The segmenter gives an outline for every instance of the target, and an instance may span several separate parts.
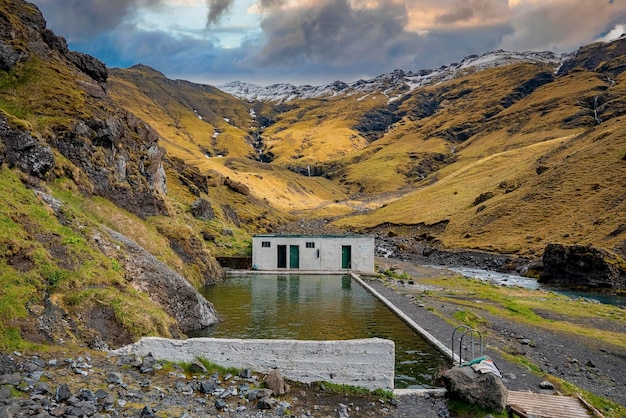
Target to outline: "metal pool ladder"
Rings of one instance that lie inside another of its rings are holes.
[[[458,346],[459,347],[458,354],[458,363],[459,365],[463,363],[462,352],[464,339],[467,335],[470,339],[470,350],[471,356],[470,360],[476,358],[476,347],[478,344],[479,350],[479,356],[483,357],[483,336],[479,331],[466,325],[457,326],[452,333],[451,346],[453,365],[455,362],[455,336],[457,332],[462,332],[459,339]]]

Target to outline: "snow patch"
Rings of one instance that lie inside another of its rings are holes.
[[[370,80],[360,80],[348,83],[337,81],[324,86],[301,85],[297,86],[285,83],[263,86],[237,81],[217,86],[221,90],[236,97],[250,101],[267,101],[281,103],[297,99],[332,97],[339,95],[352,96],[357,95],[359,101],[378,93],[386,96],[389,102],[396,101],[405,94],[419,87],[438,84],[461,76],[493,68],[519,63],[547,64],[556,67],[560,66],[567,55],[557,55],[551,52],[513,52],[498,50],[479,55],[472,55],[465,58],[459,63],[455,63],[435,69],[420,70],[416,72],[398,70],[380,75]],[[253,108],[249,112],[253,116]]]

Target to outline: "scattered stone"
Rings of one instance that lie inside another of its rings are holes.
[[[271,410],[278,403],[275,399],[267,397],[263,397],[258,401],[257,406],[259,409],[264,410]]]
[[[62,383],[57,389],[55,398],[58,403],[67,401],[72,395],[68,385],[66,383]]]
[[[114,372],[111,372],[107,373],[107,383],[122,385],[123,383],[122,377],[120,373]]]
[[[146,405],[143,409],[140,414],[140,418],[156,418],[156,416],[154,412],[150,407]]]
[[[154,367],[157,363],[157,360],[153,357],[152,353],[149,353],[143,360],[141,364],[140,369],[141,373],[147,373],[152,372],[154,371]]]
[[[60,405],[50,410],[50,414],[55,417],[59,417],[65,415],[67,411],[67,407],[64,405]]]
[[[10,386],[3,386],[1,387],[0,388],[0,400],[3,400],[11,398],[12,395]]]
[[[592,362],[594,361],[588,360],[586,364],[587,367],[594,368],[596,367],[595,363]]]
[[[348,411],[348,407],[345,405],[340,403],[338,407],[338,410],[339,418],[349,418]]]
[[[204,380],[199,383],[199,386],[198,391],[205,394],[210,394],[214,392],[217,388],[217,384],[213,382],[205,380]]]
[[[549,381],[547,381],[543,380],[545,381],[541,381],[539,385],[541,389],[543,389],[554,390],[555,388],[553,384]]]
[[[191,362],[190,369],[191,373],[196,374],[206,374],[209,372],[206,368],[199,360],[195,359]]]
[[[286,384],[282,376],[278,370],[274,369],[266,376],[265,383],[268,388],[272,390],[274,394],[279,395],[283,395],[290,391],[289,385]]]
[[[82,417],[89,416],[93,415],[96,411],[96,407],[93,403],[86,401],[80,401],[75,404],[69,407],[67,413],[70,416]]]
[[[219,399],[216,399],[214,405],[216,409],[221,411],[225,409],[227,405],[226,406],[226,402],[221,398],[217,398]]]

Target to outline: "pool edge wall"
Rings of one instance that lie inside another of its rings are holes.
[[[355,280],[391,310],[419,335],[422,337],[450,361],[453,363],[459,363],[463,360],[448,347],[414,321],[400,309],[369,285],[355,273],[351,273],[351,277]]]
[[[178,362],[189,362],[199,358],[206,359],[221,366],[252,370],[266,374],[277,368],[286,379],[306,383],[320,381],[346,385],[358,386],[373,390],[379,389],[394,390],[395,343],[389,339],[374,338],[334,341],[321,341],[198,338],[178,340],[156,337],[144,337],[135,343],[110,352],[114,355],[129,355],[146,356],[150,354],[159,360]]]

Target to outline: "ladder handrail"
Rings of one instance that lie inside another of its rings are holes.
[[[479,337],[480,345],[480,356],[484,355],[483,354],[483,337],[481,333],[477,330],[467,325],[458,325],[452,333],[451,344],[451,351],[453,355],[453,364],[454,362],[455,340],[455,335],[459,330],[463,329],[465,330],[460,338],[459,345],[459,352],[458,357],[459,361],[459,365],[463,363],[462,354],[463,344],[463,340],[468,333],[471,337],[471,354],[473,359],[475,356],[475,343],[476,345],[475,337],[476,333]]]

